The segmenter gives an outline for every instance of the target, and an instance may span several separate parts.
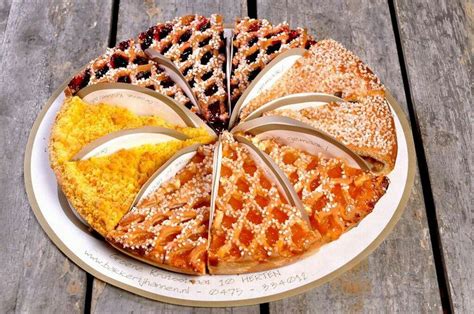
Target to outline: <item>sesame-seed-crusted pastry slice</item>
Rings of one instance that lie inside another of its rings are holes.
[[[295,207],[289,204],[276,185],[254,159],[245,146],[235,141],[229,133],[224,133],[222,139],[222,161],[215,210],[211,227],[208,267],[211,274],[236,274],[267,270],[288,264],[311,252],[316,247],[320,237],[318,232],[312,231],[308,223],[304,220],[300,211]]]
[[[202,117],[212,126],[216,129],[222,129],[226,127],[229,116],[227,102],[225,67],[226,63],[225,44],[223,33],[224,29],[221,15],[213,15],[207,17],[196,15],[186,15],[165,23],[159,23],[139,35],[138,41],[143,50],[152,49],[170,59],[176,66],[188,82],[197,97]]]
[[[320,154],[316,156],[299,149],[279,143],[274,139],[266,139],[256,143],[258,147],[267,153],[285,173],[294,187],[308,213],[313,230],[318,231],[322,237],[322,243],[326,243],[339,238],[341,234],[357,224],[365,217],[371,213],[379,199],[384,195],[389,184],[388,178],[382,175],[375,175],[370,172],[348,166],[346,161],[339,158],[328,158]]]
[[[70,81],[66,90],[66,95],[74,95],[81,89],[87,86],[103,82],[111,83],[115,82],[128,83],[153,90],[172,98],[178,103],[183,105],[195,112],[199,112],[198,108],[195,108],[190,100],[183,91],[157,63],[151,60],[134,40],[131,39],[120,43],[116,47],[107,49],[106,53],[91,61],[85,68]]]
[[[244,18],[236,21],[234,27],[234,31],[231,82],[231,100],[234,105],[245,90],[266,65],[280,54],[292,48],[308,48],[315,43],[313,37],[307,34],[306,30],[301,28],[291,29],[286,22],[274,26],[268,21],[264,19],[258,19]]]
[[[120,221],[117,227],[107,235],[107,240],[115,246],[151,264],[178,272],[201,275],[206,273],[208,238],[209,210],[213,156],[213,145],[200,146],[195,155],[188,164],[171,179],[163,184],[144,199],[140,200]]]
[[[241,119],[245,118],[251,112],[272,100],[285,96],[293,94],[309,92],[318,92],[322,93],[333,94],[342,98],[347,101],[359,100],[368,96],[385,96],[385,90],[378,78],[370,69],[367,65],[360,60],[355,54],[345,48],[339,43],[331,39],[320,41],[310,48],[305,55],[296,61],[293,67],[288,70],[270,87],[262,92],[245,106],[240,114]]]
[[[276,115],[289,117],[303,122],[327,133],[333,136],[342,142],[362,157],[369,165],[374,173],[381,174],[388,174],[394,167],[397,154],[397,145],[396,132],[392,114],[389,105],[384,97],[378,96],[369,96],[359,101],[332,103],[325,105],[314,107],[307,107],[299,110],[285,109],[279,109],[267,112],[263,115]]]

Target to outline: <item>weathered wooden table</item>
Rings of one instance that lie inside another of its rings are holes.
[[[0,5],[1,72],[0,83],[0,221],[2,225],[0,229],[0,312],[200,312],[212,310],[176,306],[147,300],[104,283],[87,274],[69,261],[51,242],[38,224],[28,203],[23,183],[23,154],[30,129],[37,114],[54,89],[78,68],[116,42],[134,35],[154,23],[188,13],[208,14],[218,12],[224,15],[229,23],[237,16],[265,17],[275,23],[286,20],[293,26],[305,26],[319,38],[333,37],[355,52],[370,65],[402,105],[411,121],[417,153],[418,172],[410,200],[404,215],[388,239],[367,259],[354,269],[333,281],[299,296],[268,304],[213,311],[292,313],[297,312],[438,312],[445,311],[474,312],[473,234],[472,169],[472,77],[474,4],[464,0],[422,0],[298,1],[294,0],[250,1],[128,1],[122,0],[88,1],[52,0],[39,1],[1,0]]]

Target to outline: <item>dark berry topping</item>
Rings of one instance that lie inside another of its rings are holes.
[[[188,30],[184,32],[181,36],[178,43],[180,44],[184,42],[186,42],[190,39],[192,32],[191,34],[191,30]]]
[[[308,40],[306,43],[305,48],[308,49],[312,46],[316,44],[316,41],[314,40]]]
[[[148,58],[140,56],[137,56],[133,61],[134,64],[141,65],[148,64]]]
[[[192,79],[189,81],[188,82],[189,86],[192,88],[194,87],[195,83],[194,77],[193,79]]]
[[[130,40],[128,40],[120,42],[117,46],[117,48],[123,51],[124,51],[130,47]]]
[[[335,96],[341,98],[342,96],[342,91],[338,91],[334,93]]]
[[[299,37],[299,32],[295,30],[291,30],[288,35],[288,39],[287,41],[288,43],[295,39]]]
[[[257,43],[258,41],[258,37],[256,36],[254,37],[253,38],[249,40],[248,45],[248,47],[250,47]]]
[[[201,63],[202,65],[206,65],[210,60],[212,57],[212,55],[210,51],[207,52],[203,55],[201,59]]]
[[[214,117],[217,117],[220,113],[220,102],[218,101],[214,101],[216,102],[211,103],[208,107],[209,110]]]
[[[256,68],[258,69],[255,69],[249,73],[249,78],[248,76],[249,81],[250,81],[254,80],[259,73],[260,73],[261,69],[260,68]]]
[[[246,59],[247,63],[251,64],[251,63],[255,62],[256,59],[260,51],[258,50],[257,49],[254,53],[246,57]]]
[[[110,68],[106,65],[103,66],[103,67],[95,71],[95,74],[96,78],[100,78],[104,76],[107,72],[109,69]]]
[[[119,77],[117,80],[117,82],[126,83],[131,83],[131,80],[129,76],[127,75],[126,75]]]
[[[159,37],[160,40],[163,39],[168,36],[168,35],[172,30],[172,25],[170,24],[166,24],[164,25],[160,25],[158,28],[157,33]]]
[[[110,66],[115,69],[117,68],[126,67],[128,64],[128,57],[118,54],[113,54],[111,57],[110,62]]]
[[[189,109],[191,109],[193,107],[193,103],[190,101],[189,101],[185,103],[185,107]]]
[[[255,21],[249,26],[248,31],[252,32],[257,31],[260,29],[260,21]]]
[[[197,29],[202,32],[209,28],[210,28],[210,23],[205,17],[203,20],[202,19],[198,25],[197,24]]]
[[[191,55],[193,51],[191,47],[189,47],[185,49],[182,54],[180,60],[182,61],[186,61],[188,59],[189,55]]]
[[[161,51],[160,53],[164,55],[165,54],[168,52],[172,45],[170,44],[172,43],[168,43],[166,46],[162,47]]]
[[[212,85],[207,88],[206,87],[205,94],[206,96],[210,96],[216,93],[218,89],[218,86],[215,84]]]
[[[172,80],[168,78],[168,79],[165,80],[160,82],[160,85],[164,88],[168,88],[174,86],[175,84]]]
[[[187,76],[192,69],[192,66],[189,66],[189,67],[185,69],[182,73],[183,73],[183,76]]]
[[[137,80],[146,79],[147,79],[151,76],[151,72],[149,71],[145,71],[137,73],[137,77],[136,75]]]
[[[279,50],[281,46],[281,41],[274,41],[268,48],[267,46],[266,53],[270,55],[271,54]]]
[[[90,78],[90,70],[88,69],[82,73],[74,77],[68,85],[71,90],[75,93],[88,85]]]
[[[145,87],[148,89],[155,90],[155,86],[153,85],[149,85]]]
[[[212,76],[213,72],[211,71],[209,72],[208,72],[201,77],[203,81],[206,81],[207,80]]]
[[[209,43],[211,39],[211,37],[208,37],[206,38],[200,42],[199,43],[199,47],[203,47],[209,44]]]

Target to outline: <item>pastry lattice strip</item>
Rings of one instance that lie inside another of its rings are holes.
[[[203,118],[218,128],[226,127],[228,117],[225,69],[225,42],[223,36],[223,30],[222,17],[218,15],[212,15],[208,18],[197,15],[187,15],[165,23],[159,23],[139,35],[138,40],[143,50],[152,49],[172,60],[188,82],[197,97]]]
[[[199,109],[195,107],[179,86],[161,69],[157,63],[149,59],[142,49],[132,39],[119,43],[116,47],[107,49],[106,53],[93,60],[78,74],[71,80],[66,90],[66,94],[74,95],[81,89],[87,86],[103,82],[118,82],[127,83],[151,89],[168,96],[197,113]]]
[[[213,152],[212,145],[200,147],[192,160],[169,181],[165,183],[139,203],[128,213],[121,220],[116,229],[108,234],[107,239],[116,246],[151,263],[167,268],[183,272],[202,274],[206,272],[208,237],[209,209],[211,186]]]
[[[328,242],[337,239],[343,233],[355,225],[371,212],[378,201],[384,194],[389,184],[388,177],[379,176],[349,166],[346,161],[338,158],[328,158],[321,155],[316,156],[299,149],[277,143],[274,139],[266,139],[256,144],[269,155],[286,174],[301,199],[310,218],[312,227],[322,235],[323,242]]]
[[[241,95],[253,80],[268,63],[280,54],[292,48],[308,48],[315,43],[314,38],[307,33],[303,28],[291,29],[287,23],[282,23],[274,26],[266,20],[245,18],[236,21],[234,28],[234,35],[233,44],[234,54],[232,58],[231,91],[231,100],[234,105]]]

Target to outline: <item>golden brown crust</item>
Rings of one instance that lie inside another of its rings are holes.
[[[329,39],[320,41],[309,49],[307,53],[301,58],[272,86],[261,93],[246,106],[242,110],[239,117],[242,119],[246,117],[252,112],[266,103],[277,98],[293,94],[309,92],[318,92],[337,95],[348,101],[361,99],[367,96],[384,95],[385,93],[383,86],[367,65],[362,62],[357,56],[345,48],[339,43],[333,40]]]
[[[393,117],[389,105],[383,96],[368,96],[360,101],[350,102],[330,103],[326,105],[314,107],[309,107],[297,110],[287,109],[279,109],[271,111],[265,113],[265,115],[276,115],[289,117],[303,122],[327,133],[333,136],[342,142],[361,156],[367,161],[373,172],[381,174],[388,174],[394,167],[397,154],[397,145],[396,132]]]

